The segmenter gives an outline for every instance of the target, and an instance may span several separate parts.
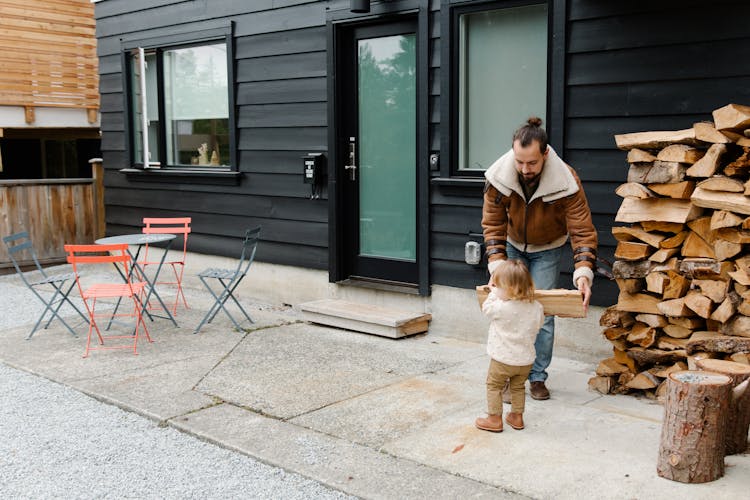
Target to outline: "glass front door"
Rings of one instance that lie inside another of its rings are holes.
[[[378,26],[370,26],[352,30],[350,68],[346,69],[348,88],[345,110],[348,119],[344,120],[345,134],[343,176],[345,204],[349,215],[346,227],[346,252],[348,256],[348,275],[352,276],[410,283],[416,283],[417,235],[416,185],[417,175],[416,148],[416,30],[412,22]]]

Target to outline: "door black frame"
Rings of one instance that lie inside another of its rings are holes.
[[[344,84],[337,77],[337,70],[342,61],[342,47],[352,27],[370,24],[383,24],[402,21],[409,18],[417,19],[417,107],[416,112],[417,134],[416,156],[417,162],[417,191],[416,195],[417,209],[417,250],[416,255],[417,276],[417,288],[420,295],[429,295],[429,146],[428,142],[429,122],[428,117],[429,79],[428,75],[429,63],[429,0],[403,0],[384,3],[374,4],[370,14],[364,15],[351,14],[348,9],[330,12],[327,16],[328,132],[328,149],[329,155],[328,172],[329,228],[329,282],[337,282],[347,279],[345,236],[345,214],[346,208],[341,190],[344,189],[343,156],[348,137],[341,135],[344,93],[340,86]]]

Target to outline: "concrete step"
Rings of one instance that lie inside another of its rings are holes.
[[[300,304],[299,308],[302,312],[305,319],[311,322],[335,327],[393,338],[398,338],[427,331],[432,316],[427,313],[417,313],[358,303],[337,299],[323,299]]]

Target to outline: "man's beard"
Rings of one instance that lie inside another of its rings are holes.
[[[538,183],[541,172],[530,177],[524,176],[526,175],[520,174],[521,181],[526,185],[526,186],[531,187],[535,186]]]

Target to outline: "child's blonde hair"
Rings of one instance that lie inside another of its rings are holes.
[[[495,286],[504,290],[508,299],[513,300],[522,300],[530,302],[534,300],[535,285],[526,265],[522,261],[515,259],[509,259],[502,262],[495,270],[492,275],[491,280]]]

